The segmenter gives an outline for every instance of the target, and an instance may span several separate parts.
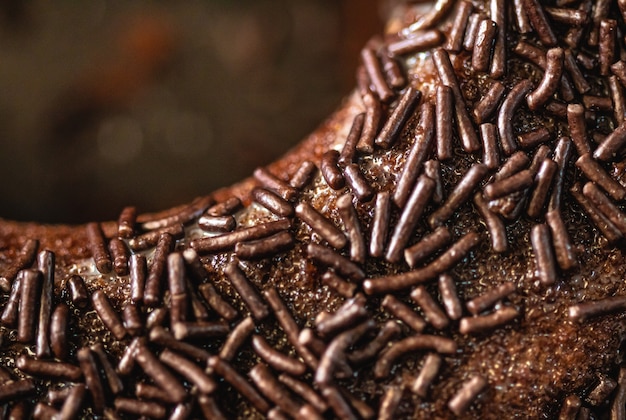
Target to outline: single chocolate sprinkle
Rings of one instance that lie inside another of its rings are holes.
[[[618,379],[618,388],[611,404],[611,419],[622,419],[626,417],[626,368],[621,367],[619,372]],[[580,401],[579,404],[580,407]]]
[[[203,369],[191,361],[184,357],[183,357],[168,349],[164,349],[159,356],[160,361],[164,363],[171,368],[187,379],[198,388],[199,391],[204,394],[211,394],[216,388],[216,383],[204,373]]]
[[[117,397],[114,401],[114,405],[117,411],[140,416],[144,416],[150,418],[160,419],[165,417],[167,412],[165,407],[159,403],[144,401],[123,397]]]
[[[35,338],[36,320],[35,315],[40,296],[40,291],[42,275],[40,271],[32,269],[21,270],[21,275],[18,310],[17,314],[18,316],[17,320],[18,324],[17,329],[17,341],[23,343],[31,343]]]
[[[429,216],[428,221],[429,225],[433,228],[440,226],[449,219],[452,215],[461,205],[467,201],[472,193],[478,186],[488,173],[488,169],[486,165],[478,163],[472,165],[450,194],[442,206]]]
[[[283,231],[270,236],[252,241],[238,243],[235,247],[235,253],[240,260],[252,260],[265,258],[274,256],[292,248],[294,244],[294,239],[291,233]]]
[[[123,323],[124,327],[128,333],[132,336],[136,336],[142,333],[143,327],[143,323],[141,319],[140,311],[137,305],[130,302],[123,307],[122,315]]]
[[[532,88],[532,81],[525,79],[517,83],[511,90],[504,99],[499,112],[497,122],[502,150],[505,155],[509,156],[518,148],[514,138],[512,121],[513,122],[515,114],[525,98]],[[535,0],[526,0],[530,2]]]
[[[295,209],[296,215],[309,226],[332,246],[337,249],[341,249],[345,247],[347,243],[347,239],[344,233],[339,230],[333,223],[320,213],[307,202],[300,202]]]
[[[324,352],[326,348],[325,342],[316,335],[314,331],[310,328],[303,328],[298,335],[298,342],[302,345],[309,349],[317,356],[321,356]],[[323,314],[326,318],[331,315],[324,311],[317,315],[316,320],[317,321],[321,320]],[[350,376],[352,372],[351,368],[347,364],[346,362],[341,365],[351,372],[346,376]]]
[[[410,239],[424,211],[426,206],[430,200],[435,186],[435,182],[424,174],[419,178],[406,204],[403,209],[398,222],[391,237],[385,257],[388,262],[397,262],[401,259],[403,251]]]
[[[533,252],[535,256],[535,276],[545,285],[552,285],[556,280],[556,265],[549,228],[546,224],[536,224],[531,229],[531,241]]]
[[[132,371],[135,365],[134,355],[139,343],[147,341],[144,337],[137,337],[132,340],[130,344],[124,351],[121,356],[116,369],[119,374],[124,376],[128,376]]]
[[[426,321],[407,305],[392,295],[386,295],[381,304],[382,308],[401,321],[417,333],[420,333],[426,327]]]
[[[345,194],[337,199],[336,206],[348,235],[350,243],[350,259],[359,263],[364,263],[366,256],[366,247],[364,239],[357,214],[352,202],[352,196],[349,194]]]
[[[51,361],[46,361],[32,358],[25,355],[20,355],[15,362],[15,366],[21,371],[34,376],[64,379],[74,382],[78,381],[83,376],[80,368],[74,365],[68,363]]]
[[[464,36],[470,14],[472,13],[473,7],[471,3],[467,1],[460,1],[454,13],[455,18],[452,24],[446,41],[443,47],[450,52],[457,53],[461,51]]]
[[[377,193],[375,202],[373,219],[371,224],[370,245],[369,252],[372,257],[383,257],[385,246],[387,239],[389,227],[390,211],[390,193],[387,191],[381,191]]]
[[[158,246],[158,241],[163,234],[171,235],[175,239],[182,239],[185,233],[183,224],[175,224],[151,231],[135,237],[128,241],[128,246],[135,252],[143,251],[153,247]]]
[[[472,69],[477,72],[486,72],[489,68],[490,60],[495,37],[498,30],[496,23],[489,19],[485,19],[480,22],[476,36],[471,63]]]
[[[626,297],[620,296],[615,296],[593,301],[588,301],[570,306],[568,310],[569,318],[575,321],[583,322],[589,318],[603,315],[614,312],[620,312],[626,310]]]
[[[395,94],[387,84],[383,73],[383,69],[381,63],[376,54],[371,48],[366,47],[361,50],[361,59],[375,92],[382,102],[389,102],[394,98]]]
[[[527,169],[518,172],[508,177],[496,181],[487,185],[484,189],[484,195],[486,199],[491,200],[503,197],[516,192],[521,191],[529,187],[533,184],[533,177],[531,171]]]
[[[175,252],[167,256],[168,282],[168,287],[171,295],[186,294],[185,271],[184,261],[181,253]]]
[[[535,179],[535,187],[532,193],[530,201],[527,210],[527,214],[532,218],[538,218],[545,212],[543,212],[554,178],[554,177],[558,170],[558,166],[552,159],[545,159],[541,165]]]
[[[299,341],[299,329],[293,317],[277,292],[274,288],[269,288],[264,291],[264,294],[274,313],[276,319],[285,333],[289,341],[294,347],[296,351],[302,358],[307,365],[313,369],[317,369],[318,362],[316,357],[304,346]]]
[[[191,344],[177,340],[172,333],[161,326],[154,326],[150,329],[149,336],[150,341],[157,343],[172,350],[186,355],[198,361],[204,362],[210,357],[210,353],[203,349]]]
[[[290,203],[271,191],[263,188],[255,188],[251,191],[251,195],[255,202],[266,208],[268,210],[279,217],[291,217],[294,213],[293,207]]]
[[[226,361],[216,356],[212,356],[208,362],[208,366],[221,376],[230,384],[262,414],[266,414],[271,408],[266,400]]]
[[[622,85],[622,86],[626,86],[626,62],[622,60],[617,61],[611,65],[611,71],[613,75],[617,76]]]
[[[599,27],[599,33],[598,54],[600,75],[607,76],[610,74],[610,66],[614,63],[617,31],[617,21],[612,19],[601,19]]]
[[[204,321],[209,319],[209,313],[207,308],[198,295],[196,290],[191,282],[187,278],[187,287],[189,298],[191,303],[191,307],[193,315],[197,321]]]
[[[227,302],[223,298],[211,283],[206,283],[205,284],[201,284],[198,288],[201,294],[206,301],[212,309],[225,319],[229,321],[233,320],[238,316],[238,312]]]
[[[448,86],[440,84],[436,89],[435,112],[436,116],[435,121],[436,127],[435,131],[436,135],[437,156],[440,161],[444,161],[452,158],[453,154],[453,134],[452,130],[454,105],[454,94],[452,89]],[[417,139],[412,148],[417,148]]]
[[[524,3],[526,12],[532,27],[533,27],[541,42],[546,46],[551,47],[555,46],[558,42],[542,6],[537,0],[525,0]]]
[[[626,215],[605,195],[598,188],[593,182],[587,182],[583,188],[583,193],[611,222],[623,235],[626,235]]]
[[[115,369],[109,360],[105,349],[103,343],[96,343],[89,348],[95,353],[102,367],[108,382],[109,388],[113,394],[117,394],[123,391],[124,387],[122,382]]]
[[[197,397],[197,402],[201,412],[206,419],[222,420],[226,420],[227,418],[222,412],[214,398],[210,396],[201,394]],[[175,420],[182,419],[180,420],[188,419],[192,411],[193,406],[188,403],[186,404],[179,404],[170,417],[169,420]],[[177,418],[175,416],[179,410],[181,414]]]
[[[231,215],[238,211],[242,206],[241,200],[237,197],[231,197],[227,199],[210,207],[206,212],[206,215],[216,217]],[[264,173],[261,169],[260,181],[258,176],[257,178],[261,183],[266,178]]]
[[[622,86],[616,76],[609,76],[609,89],[611,94],[613,109],[615,120],[618,124],[623,123],[626,117],[626,101],[623,90]]]
[[[275,192],[279,195],[286,200],[291,201],[296,198],[297,194],[297,189],[270,173],[267,169],[263,168],[257,168],[253,174],[254,178],[264,187]]]
[[[378,419],[383,420],[392,420],[396,414],[403,396],[404,390],[404,385],[397,385],[395,386],[391,386],[386,389],[381,399],[380,406],[378,414]]]
[[[27,239],[24,243],[16,257],[14,259],[0,276],[0,288],[2,291],[9,292],[11,286],[15,280],[19,271],[29,267],[34,263],[39,245],[39,241],[34,239]]]
[[[376,192],[362,173],[357,164],[351,163],[344,168],[343,177],[348,185],[360,202],[369,202],[373,197]]]
[[[103,413],[105,405],[105,396],[103,386],[95,360],[91,350],[87,347],[83,347],[77,352],[76,356],[83,374],[87,388],[91,395],[91,400],[93,407],[95,413],[99,414]]]
[[[436,353],[429,353],[425,358],[421,369],[419,373],[412,384],[411,391],[422,398],[427,398],[429,388],[436,378],[439,372],[442,362],[442,358]]]
[[[613,243],[621,239],[623,235],[620,231],[594,204],[583,195],[581,186],[577,183],[569,190],[575,199],[583,208],[588,216],[609,242]]]
[[[117,340],[121,340],[125,337],[127,332],[122,323],[118,315],[111,305],[107,296],[102,290],[96,290],[91,296],[93,306],[102,322],[109,331],[114,335]]]
[[[282,372],[278,377],[278,380],[293,392],[298,395],[304,400],[306,401],[319,412],[322,413],[328,409],[328,405],[307,383],[298,380]]]
[[[490,10],[491,18],[496,24],[499,29],[496,35],[496,39],[493,54],[490,72],[490,76],[495,79],[498,79],[504,76],[506,72],[507,50],[507,41],[505,28],[507,27],[507,6],[508,2],[505,0],[492,0],[490,4]]]
[[[439,304],[437,303],[423,286],[418,286],[410,294],[411,299],[420,306],[425,316],[427,321],[431,323],[436,329],[445,329],[449,324],[449,320]]]
[[[402,95],[391,113],[387,119],[375,140],[375,144],[383,149],[387,149],[392,146],[395,142],[406,122],[412,113],[413,110],[420,100],[422,95],[420,91],[409,86]]]
[[[443,274],[439,276],[438,286],[441,298],[444,307],[449,318],[453,320],[458,320],[462,315],[462,307],[457,292],[454,278],[448,274]]]
[[[65,388],[69,390],[67,397],[64,402],[59,412],[59,418],[64,419],[76,418],[83,404],[85,398],[86,388],[85,384],[76,384],[68,388]]]
[[[269,314],[268,309],[261,297],[239,267],[237,261],[233,259],[226,267],[224,271],[225,274],[244,302],[254,318],[257,320],[262,320]]]
[[[38,358],[50,356],[50,340],[49,335],[50,325],[50,321],[52,310],[52,305],[55,269],[55,254],[47,250],[42,250],[37,256],[37,267],[42,274],[42,281],[39,304],[39,309],[35,352]]]
[[[358,65],[356,72],[356,79],[357,89],[361,97],[365,101],[369,101],[370,99],[366,100],[365,97],[376,98],[370,100],[374,101],[379,101],[378,96],[373,93],[371,89],[371,82],[368,74],[366,70],[363,65]]]
[[[135,229],[136,219],[137,215],[136,208],[132,206],[124,207],[118,218],[118,235],[120,238],[129,239],[133,237],[135,233]]]
[[[481,333],[501,326],[511,321],[519,316],[519,313],[515,307],[505,306],[489,314],[471,317],[465,317],[460,320],[459,329],[461,334]]]
[[[299,360],[288,356],[275,349],[260,335],[254,335],[252,338],[252,346],[255,352],[269,365],[276,370],[281,372],[285,372],[291,375],[300,376],[304,374],[307,369],[306,365]]]
[[[405,205],[417,178],[422,169],[423,162],[431,152],[433,143],[434,133],[433,129],[435,124],[434,107],[431,102],[425,102],[421,108],[420,120],[416,129],[416,134],[413,143],[405,160],[404,165],[394,191],[393,200],[399,208],[405,207]]]
[[[451,339],[439,336],[420,334],[405,338],[390,345],[380,356],[377,360],[374,367],[374,376],[379,379],[388,377],[392,366],[398,358],[408,353],[420,350],[434,350],[439,353],[448,354],[454,354],[457,350],[457,344]]]
[[[439,160],[432,159],[424,162],[424,174],[435,182],[435,186],[433,192],[432,201],[438,204],[443,201],[443,181],[441,173],[441,166]]]
[[[590,91],[591,87],[585,78],[575,59],[571,50],[567,49],[564,53],[564,67],[571,77],[572,80],[575,87],[579,93],[584,94]]]
[[[553,210],[546,213],[545,217],[547,223],[550,228],[553,244],[555,251],[556,259],[561,269],[568,270],[577,265],[577,261],[570,238],[568,234],[560,213],[558,210]]]
[[[555,149],[553,160],[558,164],[559,170],[557,174],[555,174],[555,183],[552,192],[549,205],[550,210],[560,209],[561,205],[562,193],[565,180],[566,169],[572,154],[572,141],[566,137],[561,137],[558,142]]]
[[[467,302],[466,304],[468,311],[474,315],[477,315],[489,308],[502,299],[516,291],[516,287],[514,283],[510,282],[505,282],[498,286],[492,288],[481,295]]]
[[[547,63],[546,60],[546,52],[541,48],[524,40],[520,40],[514,48],[514,51],[517,55],[534,64],[538,67],[545,71]]]
[[[544,127],[537,128],[538,129],[520,134],[518,137],[517,142],[521,148],[526,149],[533,148],[538,145],[547,142],[550,138],[550,134],[549,130]]]
[[[141,254],[132,254],[129,261],[130,283],[131,292],[130,295],[132,302],[137,303],[143,300],[144,291],[147,268],[146,258]]]
[[[504,97],[505,89],[504,85],[498,81],[494,81],[491,85],[489,89],[475,106],[473,110],[474,120],[480,124],[484,123],[493,116],[499,105],[503,97]]]
[[[86,232],[88,240],[88,245],[95,263],[96,267],[100,273],[105,274],[109,273],[112,268],[111,258],[105,245],[104,238],[100,225],[95,222],[86,224]]]
[[[316,329],[322,338],[332,336],[347,329],[347,328],[355,325],[368,315],[366,308],[365,308],[362,300],[358,296],[348,300],[334,313],[325,317],[319,322],[316,321]]]
[[[72,391],[72,387],[66,387],[59,389],[49,389],[46,396],[46,400],[49,404],[54,405],[62,404],[66,399],[71,391]],[[13,380],[9,377],[8,381]],[[7,381],[3,381],[5,384]]]
[[[206,211],[209,206],[214,202],[213,198],[209,196],[195,198],[190,204],[183,206],[175,213],[167,216],[160,219],[148,221],[142,224],[142,229],[147,230],[152,230],[161,229],[169,226],[181,224],[184,225],[197,218]]]
[[[353,163],[356,150],[356,146],[361,137],[362,130],[364,125],[365,117],[365,113],[359,113],[354,118],[352,122],[351,128],[339,156],[338,163],[340,166],[344,167],[349,164]]]
[[[488,204],[480,193],[477,193],[474,197],[474,204],[480,215],[485,221],[491,242],[491,246],[494,251],[498,253],[502,253],[508,251],[508,240],[504,223],[500,217],[489,209],[489,205]]]
[[[312,243],[307,245],[306,251],[307,256],[322,265],[333,268],[338,274],[347,278],[357,281],[362,280],[365,276],[365,274],[359,266],[340,254],[324,246]]]
[[[143,299],[144,304],[153,307],[157,305],[161,301],[162,293],[161,283],[166,267],[168,254],[173,250],[175,243],[174,237],[170,234],[166,233],[162,233],[159,238],[148,273],[145,283]]]
[[[69,350],[68,349],[68,341],[67,337],[68,329],[69,307],[63,303],[59,303],[56,307],[52,314],[50,324],[50,345],[53,355],[58,359],[63,361],[67,359]]]
[[[410,36],[387,44],[387,51],[393,56],[398,56],[417,52],[424,51],[440,44],[443,38],[441,32],[436,29],[431,29],[429,30],[417,31],[410,34]]]
[[[175,338],[180,341],[183,340],[199,338],[208,338],[227,335],[230,331],[228,324],[222,321],[207,321],[203,322],[177,322],[171,325],[171,329],[173,332]]]
[[[527,97],[527,103],[529,108],[533,111],[538,110],[554,93],[561,82],[561,78],[563,71],[563,67],[564,53],[562,48],[552,48],[546,52],[546,67],[543,78],[535,90],[529,93]]]
[[[474,47],[478,26],[482,18],[480,13],[473,13],[469,16],[463,40],[463,48],[467,51],[471,51]]]
[[[586,94],[588,95],[583,95],[583,104],[587,110],[608,112],[613,110],[613,103],[611,97],[605,96],[592,95]]]
[[[550,159],[550,156],[552,152],[549,146],[544,144],[537,148],[534,155],[530,165],[528,169],[529,169],[533,176],[536,176],[540,169],[541,165],[546,159]],[[558,170],[558,163],[557,168]]]
[[[479,394],[483,391],[488,384],[486,380],[483,377],[476,375],[465,381],[457,392],[448,403],[449,408],[456,416],[462,416],[476,399]],[[534,3],[534,0],[526,1],[527,4]]]
[[[321,279],[322,283],[326,285],[345,298],[349,298],[353,297],[357,289],[357,285],[348,282],[333,272],[332,271],[328,271],[323,274]]]
[[[216,216],[202,215],[198,220],[198,226],[203,230],[209,232],[229,232],[235,229],[236,225],[236,221],[234,216],[230,215],[220,216]]]
[[[406,84],[406,79],[403,74],[399,63],[394,56],[393,57],[384,46],[379,52],[379,56],[382,63],[385,76],[387,83],[390,87],[395,89],[399,89],[403,88]]]
[[[418,284],[422,283],[438,276],[451,268],[465,257],[470,250],[477,245],[480,240],[480,234],[473,232],[469,232],[462,237],[447,250],[436,259],[425,267],[409,272],[367,279],[363,283],[363,289],[368,294],[376,294],[405,289]]]
[[[129,267],[128,266],[128,256],[129,252],[125,242],[118,238],[112,238],[109,243],[109,251],[113,259],[113,268],[115,272],[118,276],[124,276],[128,274]]]
[[[524,0],[514,0],[514,9],[518,31],[522,34],[526,34],[532,32],[532,28],[525,8]]]
[[[607,137],[598,148],[594,151],[593,156],[596,159],[602,161],[611,161],[615,159],[618,153],[622,148],[626,142],[626,121],[621,124],[610,134]]]
[[[434,253],[440,250],[451,241],[452,237],[451,233],[445,226],[441,226],[431,233],[425,236],[418,242],[404,251],[404,256],[405,260],[410,267],[415,267],[419,263]]]
[[[308,160],[304,160],[300,165],[296,171],[293,175],[290,180],[290,185],[298,190],[302,189],[310,183],[314,175],[317,170],[317,167],[314,162]]]
[[[356,146],[357,150],[366,154],[371,154],[374,150],[374,145],[375,139],[378,134],[382,117],[382,111],[380,102],[376,100],[372,100],[371,103],[366,105],[366,114],[361,136]],[[367,96],[373,98],[372,93]]]
[[[469,153],[476,151],[480,148],[480,144],[466,108],[465,100],[461,92],[457,78],[449,56],[445,50],[439,48],[434,51],[432,55],[439,77],[441,84],[451,88],[455,99],[455,112],[458,131],[463,149]]]
[[[252,317],[247,317],[237,324],[230,334],[228,336],[219,353],[220,358],[227,361],[231,361],[236,355],[240,348],[252,333],[254,331],[255,327],[254,321]]]
[[[569,104],[567,107],[567,117],[571,138],[576,148],[578,155],[581,156],[590,152],[591,151],[587,134],[585,122],[584,109],[582,105],[578,104]]]

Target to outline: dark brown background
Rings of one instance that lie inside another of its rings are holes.
[[[254,167],[271,162],[317,126],[339,104],[342,97],[351,90],[359,49],[370,36],[380,31],[382,10],[377,0],[211,0],[179,2],[133,2],[106,0],[60,2],[1,0],[0,5],[0,184],[0,217],[47,222],[80,222],[96,219],[114,219],[124,205],[136,205],[140,211],[153,211],[179,204],[249,175]]]

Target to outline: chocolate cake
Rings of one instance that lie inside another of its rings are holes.
[[[626,418],[626,366],[623,357],[626,299],[624,240],[626,233],[626,96],[626,2],[619,0],[440,0],[397,5],[384,35],[374,37],[362,50],[356,90],[327,121],[292,151],[240,183],[159,214],[142,214],[132,206],[122,209],[117,221],[71,226],[0,221],[0,265],[2,352],[0,375],[0,412],[7,418],[343,418]]]

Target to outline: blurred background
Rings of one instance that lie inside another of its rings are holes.
[[[203,0],[179,2],[103,0],[82,1],[0,0],[0,218],[46,222],[78,222],[115,219],[124,205],[136,205],[141,212],[155,211],[185,202],[249,175],[256,166],[267,164],[301,140],[338,106],[342,97],[352,89],[359,51],[368,38],[382,29],[380,0]]]

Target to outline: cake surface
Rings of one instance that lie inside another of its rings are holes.
[[[623,248],[626,232],[624,147],[626,143],[626,66],[624,48],[626,5],[623,1],[558,0],[441,1],[398,5],[384,35],[376,36],[363,48],[355,92],[312,134],[284,156],[238,184],[161,213],[140,215],[134,207],[123,208],[117,221],[70,226],[0,221],[0,285],[6,298],[0,303],[3,357],[0,361],[0,405],[9,418],[136,418],[558,418],[623,418],[626,407],[626,372],[622,358],[626,296]]]

